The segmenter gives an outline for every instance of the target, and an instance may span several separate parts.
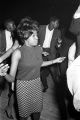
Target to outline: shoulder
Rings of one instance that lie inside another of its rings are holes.
[[[75,42],[70,46],[69,50],[77,49],[76,48],[76,43]]]
[[[21,57],[21,53],[20,49],[17,49],[13,52],[12,57],[14,57],[16,59],[20,59]]]
[[[40,50],[41,49],[42,49],[41,45],[39,45],[35,47]]]
[[[0,30],[0,35],[1,35],[5,33],[5,30]]]
[[[59,29],[55,29],[55,31],[57,34],[61,34],[61,30]]]
[[[45,28],[47,26],[45,25],[40,25],[39,30],[41,30]]]
[[[41,28],[45,26],[46,25],[40,25],[39,28]]]
[[[42,53],[43,50],[41,46],[39,45],[35,48],[38,48],[36,49]]]

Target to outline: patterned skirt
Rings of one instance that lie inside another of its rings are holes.
[[[19,112],[19,116],[23,117],[27,117],[33,113],[37,112],[41,112],[43,107],[43,101],[42,88],[42,84],[40,78],[38,78],[33,80],[27,81],[23,81],[17,80],[16,88],[17,96],[18,108]]]

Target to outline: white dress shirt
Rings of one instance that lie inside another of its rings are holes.
[[[10,32],[6,30],[5,29],[6,41],[6,51],[12,47],[13,43],[12,37],[11,36],[11,32]]]
[[[45,38],[43,45],[43,48],[50,48],[51,41],[54,29],[50,31],[48,28],[48,24],[46,27],[46,31]]]
[[[10,32],[6,30],[5,29],[6,41],[6,51],[10,49],[12,47],[13,43],[12,36],[11,37],[11,32]],[[11,88],[14,92],[14,82],[12,82],[12,84]]]
[[[68,57],[70,57],[68,59],[73,61],[68,65],[68,68],[66,73],[67,77],[67,82],[68,88],[73,97],[73,103],[74,107],[78,112],[80,109],[80,54],[75,60],[74,55],[75,57],[76,48],[76,44],[75,43],[70,47],[69,51],[68,55],[69,53]]]

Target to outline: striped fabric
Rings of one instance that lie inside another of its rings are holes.
[[[40,112],[41,112],[43,105],[43,100],[42,89],[42,85],[40,79],[41,78],[38,78],[33,80],[27,81],[23,81],[17,80],[17,86],[16,84],[17,90],[17,99],[18,103],[19,115],[22,117],[28,117],[31,113]]]

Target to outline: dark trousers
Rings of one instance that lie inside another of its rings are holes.
[[[40,120],[40,114],[42,113],[38,112],[35,112],[37,113],[33,113],[30,115],[31,119],[32,120]],[[19,120],[28,120],[28,118],[20,117],[19,116]]]
[[[60,76],[59,80],[60,81],[56,83],[54,87],[55,87],[55,96],[58,106],[60,114],[60,119],[63,120],[67,120],[67,116],[68,118],[67,114],[68,116],[67,111],[66,99],[67,93],[67,87],[65,75],[64,76]]]
[[[34,120],[39,120],[40,118],[40,114],[42,113],[39,112],[31,114],[31,119]]]
[[[61,120],[67,120],[67,111],[65,101],[65,93],[66,89],[65,85],[66,87],[66,82],[65,75],[63,76],[60,75],[60,72],[58,66],[59,68],[58,64],[56,64],[46,67],[41,68],[41,79],[44,89],[47,85],[48,87],[47,82],[47,78],[49,74],[50,74],[54,83],[55,94],[55,98],[57,102],[58,106],[60,112]]]
[[[7,85],[8,85],[8,83],[3,76],[0,76],[0,97],[3,90],[4,91],[5,90]]]
[[[57,64],[53,65],[51,65],[47,67],[42,67],[40,73],[41,80],[44,88],[49,85],[47,83],[47,78],[49,75],[49,73],[54,81],[55,82],[59,82],[58,75],[58,73]]]

